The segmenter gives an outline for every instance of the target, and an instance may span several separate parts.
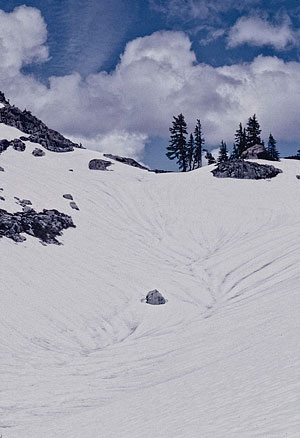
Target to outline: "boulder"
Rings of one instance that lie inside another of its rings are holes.
[[[161,305],[166,303],[166,300],[158,290],[154,289],[154,290],[148,292],[146,296],[146,303],[153,305]]]
[[[72,209],[79,210],[79,208],[75,202],[73,201],[71,201],[70,204],[70,206]]]
[[[214,177],[221,178],[226,178],[249,179],[253,179],[255,180],[272,178],[276,176],[283,171],[271,165],[264,165],[258,164],[254,162],[248,162],[240,159],[238,160],[230,160],[226,162],[219,163],[217,167],[211,171]]]
[[[300,175],[296,175],[296,178],[300,180]]]
[[[0,171],[4,172],[5,171],[3,167],[0,166]]]
[[[14,150],[22,152],[25,151],[26,147],[25,143],[21,140],[19,139],[15,139],[10,142]]]
[[[32,151],[32,155],[36,157],[40,157],[45,155],[45,153],[42,149],[38,148],[36,148]]]
[[[248,148],[241,154],[241,158],[246,159],[266,159],[268,158],[268,154],[264,146],[265,145],[257,144]]]
[[[2,196],[0,196],[0,200],[3,201],[5,201],[5,198]]]
[[[63,198],[70,200],[73,200],[73,196],[70,194],[63,194]]]
[[[89,169],[94,170],[101,170],[105,171],[108,166],[112,165],[112,162],[110,161],[99,159],[92,159],[89,163]]]

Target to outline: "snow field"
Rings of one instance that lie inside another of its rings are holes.
[[[295,175],[300,173],[300,162],[284,160],[277,164],[284,172],[271,181],[222,180],[213,178],[208,167],[186,174],[153,174],[115,162],[106,172],[88,170],[88,161],[102,155],[85,149],[59,154],[47,151],[45,157],[33,157],[31,152],[36,145],[26,141],[26,152],[19,152],[9,149],[0,156],[0,164],[5,170],[0,176],[1,195],[5,197],[0,206],[11,212],[22,209],[15,202],[14,196],[31,200],[35,209],[54,208],[71,215],[77,228],[66,230],[60,239],[62,246],[42,246],[37,239],[28,237],[22,245],[1,238],[1,274],[0,365],[2,380],[0,396],[0,431],[4,438],[101,437],[110,438],[197,438],[300,437],[300,423],[299,280],[300,273],[299,200],[300,184]],[[141,301],[148,291],[158,288],[169,301],[165,306],[149,306]],[[63,193],[71,193],[81,211],[72,210]]]

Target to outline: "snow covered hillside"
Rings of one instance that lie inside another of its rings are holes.
[[[274,179],[257,181],[213,178],[210,166],[185,174],[155,174],[114,161],[107,171],[90,170],[87,165],[92,158],[103,158],[102,154],[82,149],[61,153],[45,150],[45,156],[35,158],[31,151],[39,145],[26,141],[26,151],[20,152],[10,147],[0,155],[0,188],[0,208],[13,212],[23,210],[15,198],[30,200],[35,211],[54,208],[71,216],[77,228],[67,229],[58,239],[63,245],[42,245],[37,238],[26,235],[26,241],[17,243],[4,237],[0,239],[1,253],[0,386],[0,433],[5,438],[252,438],[300,438],[300,256],[300,182],[295,176],[300,173],[300,162],[289,159],[275,165],[284,171]],[[156,287],[168,301],[164,306],[151,306],[142,301],[146,293]],[[13,139],[24,135],[15,128],[0,124],[0,138]],[[71,194],[79,210],[72,209],[64,194]]]

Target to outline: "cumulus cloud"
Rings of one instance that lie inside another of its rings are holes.
[[[0,9],[0,68],[5,70],[6,74],[16,74],[25,65],[34,62],[42,62],[48,59],[48,48],[43,44],[46,42],[47,34],[46,25],[41,15],[40,11],[35,8],[21,6],[16,8],[10,13],[6,13]]]
[[[4,63],[0,69],[0,78],[3,90],[16,105],[30,109],[52,127],[94,149],[141,158],[146,141],[153,136],[167,139],[173,115],[185,114],[190,130],[193,130],[197,117],[201,119],[207,146],[217,146],[222,138],[230,146],[233,140],[233,134],[240,121],[245,123],[250,115],[256,113],[267,137],[271,130],[277,140],[295,140],[298,136],[298,122],[300,110],[300,62],[285,62],[275,57],[258,57],[253,62],[215,68],[211,66],[197,62],[188,36],[181,32],[168,32],[164,31],[131,41],[127,45],[116,68],[110,73],[103,71],[84,78],[77,72],[67,76],[50,78],[47,86],[33,77],[22,73],[21,66],[37,57],[40,61],[47,58],[47,49],[39,32],[27,47],[27,55],[17,50],[18,60],[14,65],[14,76],[9,75],[11,63]],[[36,10],[33,15],[42,30],[46,24]],[[32,8],[23,7],[22,11],[32,15]],[[2,44],[9,44],[4,34]],[[20,32],[25,32],[24,28],[20,20]],[[0,50],[0,56],[5,56],[5,51]],[[30,28],[28,32],[36,32]]]
[[[289,20],[285,19],[283,23],[279,25],[272,24],[267,21],[257,17],[240,17],[237,21],[231,29],[230,29],[228,37],[228,47],[236,47],[243,44],[246,44],[254,46],[271,46],[278,50],[283,50],[292,45],[298,44],[299,40],[299,35],[293,31]]]

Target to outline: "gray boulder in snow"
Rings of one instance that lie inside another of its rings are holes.
[[[42,149],[38,148],[36,148],[32,151],[32,155],[36,157],[40,157],[45,155],[45,153]]]
[[[4,172],[4,168],[0,166],[0,171]]]
[[[253,179],[255,180],[272,178],[276,176],[280,173],[282,173],[282,170],[274,167],[273,165],[263,165],[253,162],[248,162],[241,159],[237,160],[230,160],[226,162],[219,163],[217,167],[212,170],[213,176],[220,178],[226,178],[249,179]]]
[[[300,175],[296,175],[296,178],[300,180]]]
[[[99,159],[92,159],[89,163],[89,169],[94,170],[107,170],[105,169],[113,163],[110,161]]]
[[[248,148],[241,154],[241,158],[246,159],[267,159],[268,157],[268,155],[265,147],[261,144],[257,144]]]
[[[154,289],[154,290],[148,292],[148,293],[146,296],[146,303],[153,305],[158,305],[165,304],[166,302],[165,298],[162,295],[158,290]]]
[[[73,201],[71,201],[70,204],[70,206],[72,209],[79,210],[79,208],[75,202]]]
[[[63,194],[63,198],[67,199],[72,201],[73,200],[73,196],[70,194]]]

